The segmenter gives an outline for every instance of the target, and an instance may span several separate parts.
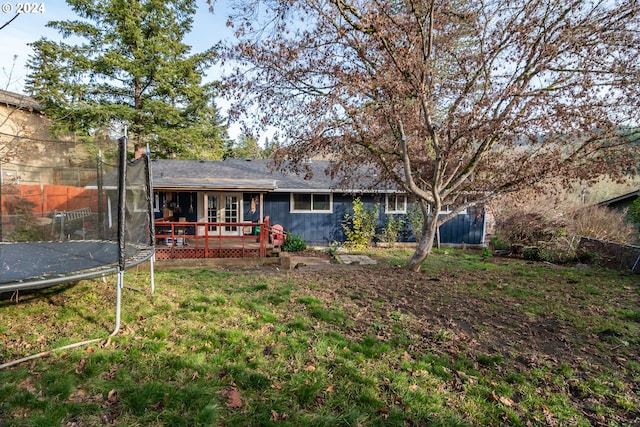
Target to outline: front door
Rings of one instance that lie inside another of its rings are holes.
[[[228,223],[237,223],[242,221],[241,200],[241,195],[233,193],[207,193],[206,197],[207,199],[207,222]],[[219,226],[209,225],[209,234],[224,235],[239,235],[241,228],[236,225],[225,225],[219,230]]]

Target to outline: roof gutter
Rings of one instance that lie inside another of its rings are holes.
[[[405,194],[406,192],[401,190],[397,190],[389,189],[391,190],[369,189],[342,189],[338,188],[334,189],[330,189],[296,188],[278,188],[274,190],[274,192],[309,193],[334,193],[357,194],[365,193],[384,194]]]

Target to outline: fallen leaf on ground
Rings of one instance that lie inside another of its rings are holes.
[[[79,361],[78,365],[75,370],[76,374],[82,374],[84,371],[86,364],[86,359],[83,358]]]
[[[106,407],[114,405],[119,402],[118,392],[114,389],[113,389],[108,392],[107,399],[102,405]]]
[[[288,416],[286,413],[278,414],[275,410],[271,410],[271,421],[276,422],[287,420]]]
[[[509,398],[501,395],[499,399],[501,403],[508,407],[512,407],[514,405],[514,401],[513,400]]]
[[[230,388],[225,391],[225,396],[227,399],[227,407],[232,408],[238,408],[242,407],[243,403],[238,392],[235,388]]]

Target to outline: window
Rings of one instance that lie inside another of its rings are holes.
[[[332,194],[323,194],[301,193],[292,193],[291,198],[291,212],[305,212],[328,213],[332,212]]]
[[[406,195],[402,194],[386,194],[385,212],[388,214],[397,213],[407,213],[407,199]]]
[[[453,210],[454,206],[449,205],[444,205],[440,211],[440,214],[447,214],[451,212]],[[465,209],[460,212],[458,212],[458,216],[459,215],[467,214],[467,209]]]

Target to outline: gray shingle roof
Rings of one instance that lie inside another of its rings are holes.
[[[601,206],[606,206],[615,205],[619,203],[630,202],[634,200],[640,196],[640,190],[636,190],[601,202],[596,205]]]
[[[337,179],[333,179],[325,172],[330,165],[330,161],[313,161],[303,165],[305,172],[298,174],[291,172],[284,173],[274,169],[274,165],[271,160],[257,159],[228,159],[221,161],[185,160],[152,160],[151,164],[154,189],[201,189],[286,192],[291,191],[310,191],[319,192],[339,190],[345,190],[358,191],[364,188],[353,188],[349,185],[342,183]]]
[[[43,111],[44,107],[38,103],[35,99],[25,95],[12,92],[4,90],[0,90],[0,103],[3,104],[15,107],[19,109],[33,111]]]

